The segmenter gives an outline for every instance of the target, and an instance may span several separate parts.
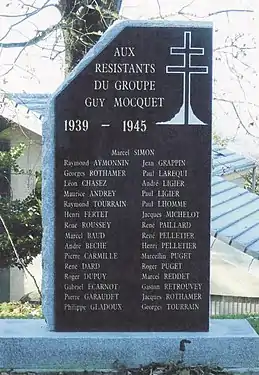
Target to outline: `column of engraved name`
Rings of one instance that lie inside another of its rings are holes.
[[[117,199],[117,189],[109,187],[110,178],[115,179],[125,178],[129,161],[125,160],[96,159],[83,161],[73,160],[64,160],[64,246],[65,250],[64,257],[65,277],[64,292],[64,310],[87,311],[106,310],[110,311],[123,310],[123,305],[119,303],[120,293],[120,284],[110,278],[108,261],[115,262],[119,260],[119,253],[110,249],[107,237],[112,225],[110,214],[111,210],[127,207],[127,200]]]
[[[200,213],[198,210],[192,211],[189,208],[189,203],[187,193],[187,186],[190,180],[187,160],[161,160],[157,162],[159,166],[158,173],[158,177],[161,178],[160,185],[163,188],[158,191],[158,200],[157,205],[163,212],[162,219],[159,224],[159,247],[162,252],[166,254],[167,260],[161,263],[161,273],[163,278],[165,305],[166,310],[199,310],[199,301],[202,297],[200,292],[202,285],[194,281],[190,269],[190,262],[195,258],[195,254],[197,247],[195,232],[193,229],[193,222],[199,218]]]
[[[92,311],[116,311],[123,310],[123,305],[120,301],[120,286],[117,280],[114,280],[109,272],[109,262],[118,262],[120,258],[120,254],[109,247],[108,235],[113,223],[110,217],[112,210],[119,210],[127,207],[128,202],[117,197],[117,189],[109,187],[109,181],[113,180],[117,181],[126,177],[129,160],[97,159],[90,162],[89,175],[90,180],[88,190],[90,205],[90,209],[85,212],[84,224],[87,229],[87,234],[85,246],[86,250],[84,254],[84,262],[82,266],[85,270],[86,293],[84,295],[84,300],[89,303],[89,309]]]
[[[89,201],[85,199],[87,194],[82,189],[82,181],[86,176],[86,169],[89,165],[89,160],[82,161],[70,160],[65,159],[63,163],[64,167],[64,189],[63,193],[64,199],[64,266],[65,269],[64,276],[65,281],[64,286],[64,310],[69,311],[73,310],[80,311],[86,311],[82,303],[82,293],[84,293],[84,282],[81,273],[81,266],[83,246],[83,242],[85,239],[85,235],[81,225],[83,214],[82,216],[83,210],[89,208]]]
[[[162,301],[159,265],[159,260],[164,257],[158,249],[157,236],[157,225],[162,215],[157,207],[157,190],[159,186],[159,181],[156,174],[156,161],[152,158],[146,158],[141,161],[141,172],[142,176],[141,189],[141,263],[141,304],[140,306],[142,311],[152,311],[154,312],[162,310],[161,300]],[[155,156],[155,150],[150,150],[151,156]]]

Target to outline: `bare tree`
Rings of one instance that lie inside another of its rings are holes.
[[[30,1],[30,5],[22,0],[17,0],[16,8],[20,9],[19,13],[12,14],[10,13],[0,14],[0,18],[12,20],[6,31],[2,35],[0,41],[0,48],[4,49],[17,48],[19,50],[13,64],[17,63],[18,59],[25,49],[31,46],[36,46],[51,36],[53,45],[49,48],[52,56],[65,52],[65,66],[66,72],[70,72],[82,58],[92,45],[95,44],[102,34],[117,17],[121,4],[121,0],[59,0],[53,3],[51,0],[39,1]],[[42,30],[38,28],[34,21],[42,13],[49,8],[54,8],[59,12],[60,16],[58,21]],[[35,26],[31,36],[21,41],[16,40],[12,41],[8,40],[21,25],[25,27],[28,24]],[[11,2],[6,4],[7,9],[11,6]],[[48,46],[42,47],[48,49]]]

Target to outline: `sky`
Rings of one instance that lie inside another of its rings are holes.
[[[183,20],[196,19],[194,20],[214,21],[214,96],[221,100],[214,101],[213,121],[218,134],[224,138],[235,136],[240,119],[245,125],[256,122],[259,105],[259,94],[258,69],[259,53],[256,47],[259,37],[258,18],[259,12],[259,0],[254,0],[172,0],[122,0],[121,18],[142,19],[148,19],[166,17],[170,19]],[[43,93],[55,91],[64,79],[63,68],[63,54],[61,53],[53,60],[56,53],[52,49],[55,35],[36,46],[27,48],[21,52],[19,48],[0,48],[0,86],[2,90],[12,92],[39,92]],[[18,23],[22,18],[16,16],[26,11],[19,0],[0,0],[0,40],[5,43],[25,41],[35,35],[35,30],[42,30],[53,25],[60,19],[60,14],[53,5],[56,0],[50,0],[46,9],[31,17],[25,22]],[[258,139],[244,136],[244,132],[240,129],[234,145],[238,150],[238,144],[242,143],[242,148],[248,154],[254,154],[253,149],[258,149]],[[205,17],[210,13],[217,12],[227,9],[249,9],[255,11],[251,13],[237,12],[219,13],[215,16]],[[228,44],[236,38],[235,44],[247,49],[239,50],[232,47],[221,49]],[[238,119],[235,112],[229,103],[232,99],[243,104],[236,104],[240,118]],[[47,0],[26,0],[40,7]],[[259,137],[259,133],[255,126],[250,126],[249,130]],[[63,49],[62,39],[57,42],[59,52]],[[6,34],[13,22],[17,23],[5,38]],[[178,15],[179,8],[187,14]],[[233,59],[233,55],[238,54],[238,59]],[[20,52],[19,59],[15,60]]]
[[[53,61],[51,58],[51,50],[55,36],[33,47],[29,47],[23,50],[17,62],[15,60],[17,56],[22,50],[19,48],[0,49],[0,80],[1,88],[7,91],[16,92],[24,91],[27,92],[53,92],[64,78],[62,68],[62,56]],[[26,21],[14,26],[9,34],[3,40],[3,37],[9,29],[12,23],[19,21],[23,18],[17,17],[13,18],[9,17],[1,17],[1,15],[15,15],[24,13],[25,9],[21,8],[19,0],[1,0],[0,9],[0,34],[1,42],[21,42],[26,41],[35,35],[35,30],[43,30],[59,21],[60,15],[58,11],[53,7],[48,7]],[[37,6],[41,6],[46,2],[43,0],[34,1],[30,0],[28,2],[33,3]],[[10,5],[6,7],[7,3],[11,3]]]

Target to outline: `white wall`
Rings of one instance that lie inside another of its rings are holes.
[[[249,297],[259,297],[259,260],[258,260],[243,252],[211,236],[211,294],[218,295],[232,296]]]
[[[26,145],[26,149],[22,156],[18,160],[19,166],[25,170],[25,174],[21,175],[12,173],[11,177],[12,195],[12,199],[24,199],[32,190],[34,188],[35,180],[34,176],[35,172],[41,170],[41,143],[42,141],[40,136],[31,132],[27,131],[22,133],[20,130],[13,130],[11,136],[11,147],[18,145],[22,142]],[[30,174],[29,170],[33,171]]]
[[[41,170],[41,136],[33,133],[23,129],[12,130],[11,135],[10,133],[11,146],[15,146],[22,142],[26,144],[26,149],[22,156],[18,159],[19,166],[24,169],[26,173],[22,175],[11,174],[11,184],[12,192],[11,190],[12,199],[23,199],[31,192],[35,185],[34,173]],[[25,294],[35,290],[36,288],[32,278],[28,274],[26,275],[17,268],[12,268],[10,271],[10,300],[18,300]],[[41,256],[38,256],[28,268],[29,270],[35,277],[39,286],[41,285],[41,276],[42,272],[41,267]]]

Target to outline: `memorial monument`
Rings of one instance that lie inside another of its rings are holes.
[[[134,22],[119,23],[109,30],[79,65],[52,99],[49,117],[44,129],[43,190],[43,253],[44,269],[43,290],[44,314],[51,330],[63,331],[207,331],[209,326],[210,198],[212,72],[212,24],[201,23]]]
[[[50,104],[48,117],[43,127],[43,311],[45,320],[35,319],[0,319],[1,342],[0,349],[0,368],[5,369],[72,371],[114,370],[117,363],[127,370],[152,363],[176,363],[184,359],[184,365],[215,365],[227,368],[258,369],[259,338],[246,319],[209,319],[210,202],[211,92],[211,25],[202,23],[161,21],[127,21],[114,24],[85,57],[54,95]]]

